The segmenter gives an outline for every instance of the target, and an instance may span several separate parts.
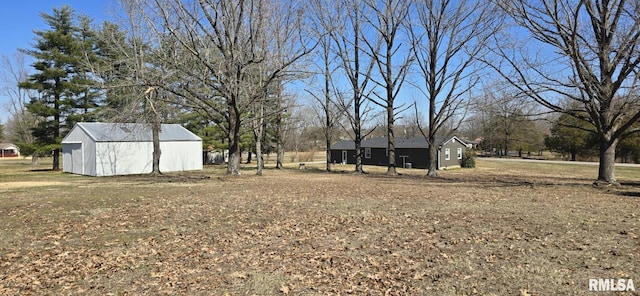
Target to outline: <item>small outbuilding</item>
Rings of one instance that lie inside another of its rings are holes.
[[[95,176],[107,176],[152,173],[153,146],[151,125],[135,123],[91,123],[83,122],[76,124],[62,141],[63,163],[63,171],[76,174]],[[161,152],[160,163],[160,172],[166,172],[198,170],[203,169],[202,152],[202,139],[178,124],[162,124],[159,135]]]
[[[424,137],[409,137],[405,138],[395,138],[396,163],[397,167],[413,168],[427,168],[428,143]],[[463,155],[467,147],[466,143],[455,136],[448,138],[437,138],[435,143],[438,143],[437,154],[437,169],[442,169],[459,166]],[[365,165],[377,165],[384,166],[388,165],[388,153],[387,149],[388,141],[386,137],[378,137],[374,138],[366,139],[361,142],[362,163]],[[342,140],[331,146],[331,159],[333,163],[354,164],[356,160],[355,151],[355,144],[353,140]]]
[[[15,144],[9,143],[0,143],[0,158],[14,157],[18,157],[20,156],[19,149]]]

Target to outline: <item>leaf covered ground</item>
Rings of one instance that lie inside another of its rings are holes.
[[[588,177],[545,168],[534,171],[513,163],[496,165],[480,161],[478,169],[446,171],[436,178],[423,177],[424,172],[412,169],[402,176],[388,177],[377,174],[326,173],[313,170],[267,170],[261,178],[247,170],[241,177],[227,177],[219,167],[207,167],[204,172],[177,175],[94,178],[51,172],[32,172],[21,167],[3,175],[9,166],[0,166],[0,295],[80,294],[85,295],[509,295],[587,295],[589,278],[632,278],[640,292],[640,201],[637,184],[630,178],[622,188],[594,189]],[[24,179],[32,180],[30,186],[15,186]]]

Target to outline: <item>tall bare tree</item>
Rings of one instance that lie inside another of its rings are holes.
[[[277,95],[276,100],[276,110],[279,110],[275,115],[274,125],[275,125],[276,167],[274,168],[278,169],[282,169],[284,160],[285,149],[286,129],[287,125],[286,123],[287,117],[290,113],[287,107],[287,101],[284,95],[281,90]]]
[[[40,119],[27,110],[26,105],[29,101],[31,97],[35,95],[34,91],[18,87],[18,83],[25,80],[28,76],[29,72],[27,68],[27,55],[22,52],[17,52],[11,56],[2,56],[0,66],[0,93],[9,99],[9,105],[5,106],[6,110],[10,116],[9,120],[5,124],[5,137],[14,142],[21,148],[23,154],[27,156],[28,147],[34,144],[36,140],[31,131],[32,128],[36,127]],[[32,164],[38,164],[38,153],[32,153]]]
[[[326,152],[326,171],[331,171],[331,155],[330,146],[334,140],[333,136],[339,126],[337,122],[339,116],[341,112],[336,103],[336,97],[333,82],[333,77],[337,70],[335,55],[331,35],[335,29],[335,25],[333,21],[336,6],[330,1],[322,0],[314,0],[312,3],[313,7],[311,15],[313,21],[313,30],[318,40],[317,57],[317,68],[310,84],[316,84],[318,79],[322,86],[315,89],[307,89],[307,91],[313,98],[319,110],[318,115],[322,117],[325,140]]]
[[[409,22],[412,47],[421,78],[417,85],[428,106],[427,119],[427,131],[424,135],[429,145],[427,176],[436,176],[437,160],[437,149],[436,136],[442,128],[455,118],[459,124],[454,124],[453,129],[457,130],[464,116],[471,92],[480,80],[480,76],[477,57],[483,54],[487,40],[499,27],[499,18],[493,4],[487,1],[478,1],[474,2],[443,0],[415,0],[414,18]]]
[[[160,141],[161,124],[166,114],[171,94],[163,90],[162,86],[173,83],[169,72],[163,71],[162,59],[167,53],[162,42],[157,42],[141,16],[141,7],[125,0],[119,1],[123,14],[116,16],[118,24],[105,22],[96,35],[99,42],[99,53],[101,57],[96,63],[88,60],[92,67],[94,73],[102,78],[102,86],[106,94],[105,104],[101,108],[101,119],[110,122],[134,122],[146,124],[150,124],[152,136],[152,174],[161,174],[160,165],[161,154]]]
[[[289,1],[267,0],[207,0],[191,1],[169,0],[150,0],[140,1],[130,0],[144,5],[144,15],[153,28],[158,37],[168,37],[175,47],[175,53],[168,69],[182,78],[170,89],[184,98],[183,104],[195,111],[201,113],[220,126],[227,136],[229,144],[229,162],[226,173],[236,175],[240,174],[240,135],[242,126],[247,124],[250,119],[247,115],[255,102],[263,98],[265,91],[273,81],[286,75],[287,69],[311,51],[303,29],[304,20],[302,16],[300,3]]]
[[[343,71],[348,81],[349,89],[347,93],[337,92],[337,102],[349,120],[355,145],[355,173],[363,173],[362,160],[363,151],[361,145],[363,137],[362,125],[368,111],[367,104],[367,98],[371,89],[371,74],[375,64],[374,59],[369,58],[363,53],[367,46],[362,42],[367,38],[364,34],[366,7],[360,0],[341,0],[335,2],[337,6],[333,18],[336,25],[330,34],[334,43],[334,47]]]
[[[372,79],[376,85],[383,89],[382,93],[374,92],[374,96],[370,98],[372,102],[380,106],[386,110],[386,122],[388,146],[387,150],[388,154],[388,175],[397,175],[396,168],[395,140],[394,129],[396,115],[410,106],[396,106],[395,102],[404,82],[414,58],[409,52],[409,48],[402,45],[403,30],[411,7],[411,2],[402,0],[373,1],[365,1],[373,13],[368,18],[368,22],[375,33],[373,39],[364,39],[367,49],[367,53],[375,62],[380,76]],[[369,42],[369,40],[381,40],[380,44]]]
[[[503,46],[495,48],[495,53],[501,58],[500,62],[488,61],[504,78],[541,105],[549,109],[589,121],[593,125],[599,139],[599,165],[597,185],[617,184],[614,169],[616,145],[628,135],[639,131],[633,126],[640,118],[640,97],[638,93],[638,75],[640,60],[640,2],[621,0],[608,1],[594,0],[573,1],[569,0],[544,0],[534,1],[510,0],[497,2],[519,27],[518,34],[528,33],[534,39],[520,50]],[[580,104],[586,112],[562,106],[565,97]]]

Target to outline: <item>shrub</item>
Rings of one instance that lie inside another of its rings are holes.
[[[465,151],[461,160],[460,165],[463,168],[475,168],[475,153],[472,151]]]

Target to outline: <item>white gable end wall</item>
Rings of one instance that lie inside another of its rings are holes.
[[[62,143],[63,161],[63,172],[66,172],[79,174],[95,176],[95,165],[96,161],[95,156],[95,143],[80,127],[74,127],[65,138]]]

